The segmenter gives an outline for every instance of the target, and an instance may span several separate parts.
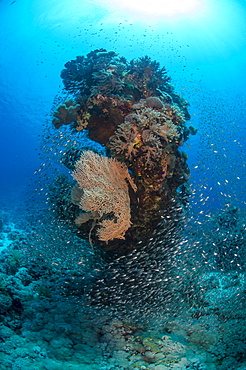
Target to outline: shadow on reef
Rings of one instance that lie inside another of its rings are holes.
[[[186,154],[178,149],[196,130],[192,126],[187,127],[185,123],[190,118],[187,108],[187,102],[175,92],[165,69],[147,56],[129,61],[114,52],[103,49],[98,49],[67,63],[61,74],[65,91],[70,95],[70,99],[59,105],[53,115],[53,126],[62,131],[65,126],[76,136],[83,130],[87,130],[89,139],[102,145],[106,151],[106,157],[85,149],[77,136],[77,144],[63,147],[61,161],[71,172],[76,181],[75,185],[65,178],[58,178],[48,195],[59,217],[66,220],[79,237],[88,239],[94,247],[106,252],[105,256],[124,256],[137,249],[148,249],[148,241],[159,226],[163,218],[172,219],[172,223],[178,224],[181,211],[189,196],[187,182],[189,178],[189,171]]]

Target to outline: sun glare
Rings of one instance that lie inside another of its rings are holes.
[[[105,4],[109,4],[115,8],[128,12],[141,17],[155,17],[159,18],[164,17],[173,17],[181,15],[192,16],[196,14],[201,8],[202,0],[101,0]]]

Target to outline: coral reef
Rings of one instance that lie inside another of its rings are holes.
[[[81,202],[75,201],[75,206],[93,214],[77,211],[74,219],[80,231],[91,229],[96,222],[107,227],[97,228],[97,233],[91,231],[90,236],[96,244],[105,250],[110,250],[117,254],[125,250],[120,241],[113,240],[124,237],[129,251],[136,247],[136,241],[147,240],[164,215],[173,214],[179,207],[182,191],[177,197],[177,189],[189,180],[189,170],[186,162],[187,156],[178,149],[196,131],[191,125],[188,129],[185,124],[189,117],[187,103],[175,92],[165,68],[147,56],[129,61],[112,51],[97,49],[84,56],[79,57],[67,63],[61,75],[66,90],[74,95],[74,103],[64,104],[57,108],[53,122],[56,128],[72,123],[71,128],[76,132],[87,131],[89,139],[106,147],[110,163],[127,173],[136,185],[136,192],[127,190],[127,198],[121,192],[117,182],[122,184],[126,177],[119,180],[113,179],[107,169],[104,174],[98,169],[98,183],[94,173],[93,180],[81,181]],[[95,194],[103,191],[97,185],[101,182],[107,185],[107,176],[111,185],[104,187],[105,205],[112,194],[119,193],[119,198],[114,195],[115,203],[117,198],[118,207],[129,207],[122,212],[127,214],[127,221],[121,231],[113,233],[113,229],[120,223],[116,220],[123,219],[116,210],[107,206],[97,214],[103,193],[98,198]],[[70,169],[77,168],[73,174],[78,182],[78,168],[85,178],[85,170],[92,175],[92,168],[82,160],[75,164],[81,149],[67,148],[61,161]],[[102,236],[105,229],[112,230],[108,235]],[[90,206],[84,204],[87,196],[90,201]],[[105,158],[100,167],[106,166]],[[98,236],[100,241],[104,241],[108,244],[98,243]],[[76,192],[74,187],[73,196]]]
[[[202,274],[199,279],[201,289],[204,293],[203,301],[198,301],[196,307],[188,305],[184,298],[185,291],[179,292],[176,285],[176,298],[168,303],[169,315],[143,317],[139,315],[137,321],[130,315],[114,315],[110,308],[99,310],[99,315],[94,307],[85,307],[87,266],[91,263],[88,258],[89,253],[87,249],[81,251],[81,243],[79,250],[87,260],[79,265],[74,248],[75,243],[71,243],[70,255],[63,256],[71,261],[75,258],[74,265],[66,268],[63,262],[59,267],[47,254],[47,244],[50,252],[61,244],[67,244],[68,240],[66,234],[57,239],[57,244],[53,245],[46,239],[43,246],[37,238],[30,239],[30,232],[19,234],[8,249],[0,253],[0,335],[1,339],[0,350],[1,368],[6,370],[17,369],[67,369],[78,370],[82,368],[86,370],[101,369],[120,369],[124,370],[137,369],[149,370],[186,369],[236,370],[245,368],[246,330],[244,323],[245,317],[245,281],[243,274],[231,273],[224,275],[220,272]],[[13,253],[18,251],[19,256],[17,262],[10,268]],[[35,246],[39,258],[34,259],[31,252]],[[133,311],[143,304],[142,300],[137,300]],[[159,300],[159,308],[167,303]],[[135,297],[131,297],[133,303]]]

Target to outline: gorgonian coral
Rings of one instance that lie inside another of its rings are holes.
[[[97,232],[99,239],[106,242],[115,238],[124,239],[125,233],[131,225],[130,218],[130,202],[128,184],[136,191],[136,187],[128,172],[127,168],[124,164],[119,162],[115,159],[112,159],[98,155],[92,151],[86,151],[82,153],[80,160],[76,164],[73,172],[73,176],[77,182],[76,187],[72,194],[74,203],[79,204],[79,208],[88,213],[79,215],[76,222],[79,225],[91,219],[97,220],[100,227]]]

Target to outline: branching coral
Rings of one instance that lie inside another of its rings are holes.
[[[72,100],[68,100],[63,104],[61,104],[53,114],[54,117],[52,121],[53,125],[57,128],[61,127],[63,125],[67,125],[71,123],[76,121],[78,117],[78,110],[80,109],[80,105],[79,104],[73,105],[73,101]]]
[[[78,224],[88,221],[89,218],[98,219],[100,228],[97,233],[100,240],[107,242],[115,238],[124,239],[125,233],[131,224],[130,219],[130,202],[128,184],[136,191],[136,187],[128,172],[127,167],[116,160],[101,156],[91,151],[86,151],[82,153],[80,160],[76,164],[73,176],[76,180],[82,192],[81,200],[78,200],[78,188],[74,190],[77,194],[74,198],[81,209],[89,213],[87,216],[79,216]]]

